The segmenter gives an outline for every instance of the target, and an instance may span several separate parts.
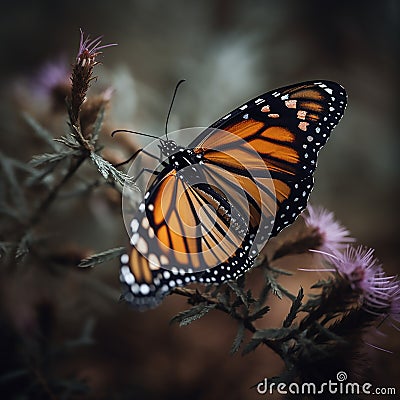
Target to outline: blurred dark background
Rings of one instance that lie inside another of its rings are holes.
[[[66,114],[51,112],[42,73],[50,63],[68,68],[77,53],[80,28],[93,36],[104,35],[104,43],[118,43],[117,47],[106,49],[96,72],[98,79],[92,88],[92,94],[111,86],[115,90],[107,115],[105,136],[114,128],[128,128],[155,134],[162,133],[173,87],[180,78],[188,79],[177,98],[169,129],[208,125],[225,113],[252,97],[277,87],[309,79],[329,79],[341,83],[348,91],[349,103],[345,116],[320,156],[312,202],[330,209],[360,243],[376,249],[376,254],[389,274],[398,274],[399,160],[398,102],[399,71],[400,3],[394,0],[374,1],[230,1],[224,0],[195,2],[151,0],[147,1],[89,2],[72,1],[3,2],[0,18],[1,90],[0,94],[1,154],[27,162],[35,155],[48,150],[21,118],[21,113],[29,113],[58,137],[65,132]],[[159,308],[144,314],[134,312],[118,302],[118,267],[115,261],[84,272],[70,266],[57,275],[35,265],[22,273],[1,274],[1,373],[19,370],[21,357],[36,360],[32,353],[49,352],[47,361],[33,371],[46,371],[61,381],[82,383],[90,389],[79,398],[132,399],[183,398],[213,399],[223,397],[235,399],[257,398],[255,391],[249,387],[264,377],[277,374],[282,367],[274,355],[263,349],[245,357],[228,355],[236,330],[235,323],[222,315],[212,313],[187,328],[169,327],[168,320],[186,305],[183,299],[171,297]],[[60,202],[41,229],[58,234],[57,245],[62,249],[74,248],[77,243],[92,252],[127,244],[118,200],[100,191],[85,197]],[[390,354],[371,349],[369,353],[374,385],[394,386],[399,378],[399,336],[393,333],[376,343],[396,353]],[[279,308],[262,324],[268,326],[279,320]],[[115,151],[128,152],[121,142]],[[83,333],[83,344],[74,342]],[[93,340],[85,340],[87,333]]]

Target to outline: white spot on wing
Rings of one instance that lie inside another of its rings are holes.
[[[137,242],[136,247],[139,252],[143,254],[147,254],[148,250],[148,246],[146,241],[142,238],[140,237]]]
[[[143,218],[142,222],[142,226],[144,229],[148,229],[149,225],[149,222],[147,217],[146,217],[144,218]]]
[[[140,293],[143,295],[145,295],[149,294],[150,290],[150,287],[146,284],[141,284],[140,287]]]
[[[133,219],[131,223],[131,229],[133,233],[136,233],[138,229],[139,225],[139,223],[137,219]]]
[[[131,240],[131,244],[134,246],[135,246],[139,238],[139,234],[137,233],[136,233],[132,236]]]
[[[149,266],[152,269],[158,269],[160,266],[160,262],[157,256],[153,253],[152,253],[148,256]]]

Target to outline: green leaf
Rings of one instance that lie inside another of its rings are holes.
[[[270,328],[266,329],[261,329],[256,331],[253,335],[252,339],[257,340],[259,339],[264,340],[271,340],[276,341],[285,340],[292,332],[292,330],[288,328]]]
[[[332,283],[332,279],[327,279],[325,280],[320,280],[316,282],[316,283],[311,286],[312,289],[321,288],[329,286],[330,287]]]
[[[242,353],[244,355],[250,352],[255,350],[263,341],[282,341],[287,340],[288,336],[293,332],[287,328],[271,328],[269,329],[265,329],[256,331],[253,335],[251,340],[245,347]]]
[[[251,341],[246,344],[242,352],[242,355],[245,355],[253,351],[262,343],[262,339],[252,339]]]
[[[30,162],[30,164],[36,167],[40,166],[47,165],[54,163],[57,163],[69,157],[80,154],[80,152],[76,150],[66,150],[68,151],[64,151],[56,153],[46,153],[34,156]]]
[[[265,276],[271,288],[273,294],[277,296],[281,300],[283,296],[278,283],[272,271],[268,269],[266,269],[265,272]]]
[[[261,291],[258,299],[256,304],[254,308],[256,312],[257,311],[260,310],[263,306],[271,290],[271,287],[269,283],[267,282],[264,286]]]
[[[61,143],[68,147],[72,149],[77,150],[82,148],[81,145],[74,134],[70,132],[65,136],[63,136],[59,138],[54,139],[54,141]],[[71,125],[69,123],[70,129],[72,129]]]
[[[239,323],[238,330],[237,334],[233,342],[233,344],[230,351],[230,354],[232,354],[236,353],[239,349],[244,339],[245,329],[243,321],[240,321]]]
[[[103,177],[107,180],[107,179],[112,178],[116,182],[124,186],[125,184],[135,188],[139,190],[135,183],[133,178],[121,171],[115,168],[111,163],[104,159],[99,155],[93,152],[90,155],[90,157]]]
[[[292,276],[293,274],[292,272],[282,269],[274,267],[269,266],[268,268],[272,271],[278,274],[288,276]]]
[[[278,285],[278,286],[281,292],[282,293],[293,302],[296,298],[296,296],[294,295],[285,288],[279,284]]]
[[[120,247],[116,248],[110,249],[109,250],[93,255],[84,259],[80,262],[78,266],[83,268],[92,267],[95,265],[100,264],[118,257],[125,253],[125,251],[126,251],[124,247]]]
[[[203,303],[193,307],[191,309],[181,312],[175,316],[171,319],[170,323],[179,323],[179,326],[186,326],[195,321],[201,318],[208,313],[208,312],[216,307],[216,304],[207,304]]]
[[[243,289],[235,282],[227,282],[227,284],[235,293],[242,302],[248,309],[249,306],[247,296]]]
[[[302,305],[302,300],[304,297],[304,292],[302,287],[301,287],[296,298],[292,301],[292,305],[288,314],[283,323],[283,327],[287,328],[291,326],[299,311]]]
[[[258,310],[248,318],[252,321],[253,321],[263,317],[264,315],[270,311],[270,307],[267,305]]]

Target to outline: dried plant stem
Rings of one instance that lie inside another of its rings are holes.
[[[193,289],[181,288],[177,287],[171,293],[177,294],[189,298],[193,301],[198,304],[203,302],[207,302],[209,304],[214,304],[217,306],[214,308],[220,310],[234,319],[243,323],[244,327],[249,331],[254,334],[257,330],[253,324],[248,318],[244,317],[239,314],[234,310],[227,307],[216,299],[199,292]],[[285,355],[281,348],[278,344],[271,340],[263,339],[262,342],[277,354],[284,360],[285,359]]]

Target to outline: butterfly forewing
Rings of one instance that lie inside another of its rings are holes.
[[[289,86],[266,93],[244,104],[234,111],[214,123],[211,127],[231,132],[247,141],[263,158],[272,176],[276,175],[285,180],[294,180],[307,177],[315,171],[318,150],[326,143],[332,130],[343,116],[347,101],[346,94],[344,88],[336,83],[328,81],[312,81]],[[205,132],[192,142],[190,146],[208,149],[213,146],[217,139],[210,128],[209,133]]]

